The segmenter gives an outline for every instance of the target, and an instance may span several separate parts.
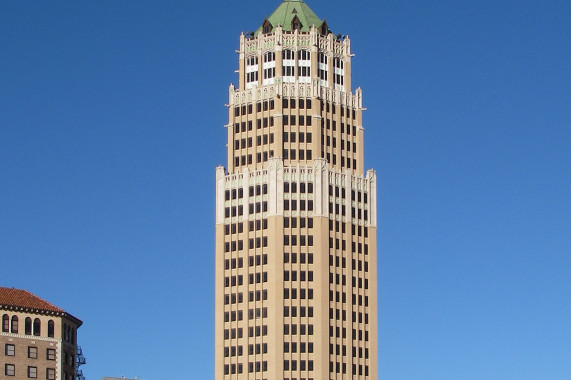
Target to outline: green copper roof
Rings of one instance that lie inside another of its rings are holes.
[[[301,31],[305,32],[309,32],[311,26],[319,27],[323,22],[302,0],[284,0],[272,14],[268,17],[268,21],[275,27],[280,24],[284,31],[292,31],[292,22],[296,15],[301,23]],[[261,26],[255,31],[256,36],[262,29],[262,26]]]

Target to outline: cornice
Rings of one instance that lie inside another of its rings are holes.
[[[78,325],[78,327],[84,323],[80,319],[64,311],[57,311],[41,309],[23,307],[15,305],[6,305],[0,304],[0,310],[15,312],[26,313],[38,315],[51,316],[63,318],[66,318],[72,321]]]

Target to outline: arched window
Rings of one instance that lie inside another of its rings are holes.
[[[298,50],[298,79],[299,83],[310,83],[310,76],[311,56],[309,50]]]
[[[295,80],[295,56],[294,51],[288,49],[284,49],[282,55],[283,79],[283,83],[293,83]]]
[[[334,57],[334,81],[335,89],[343,90],[344,88],[344,63],[342,59],[338,57]]]
[[[35,320],[34,318],[33,331],[33,335],[38,336],[42,335],[41,334],[41,323],[40,319],[36,318]]]
[[[271,51],[265,53],[263,57],[263,85],[273,84],[275,75],[275,52]]]
[[[27,317],[25,320],[25,334],[27,335],[31,335],[32,333],[32,322],[31,318]]]
[[[9,316],[6,314],[4,314],[2,318],[2,332],[9,332]]]
[[[246,90],[257,86],[258,80],[258,56],[254,56],[246,58]]]
[[[48,323],[48,337],[54,338],[54,330],[55,330],[54,326],[54,322],[53,320],[49,320]]]
[[[13,316],[11,320],[11,332],[14,333],[18,333],[18,318],[17,316]]]
[[[321,52],[318,55],[318,73],[320,80],[320,85],[326,87],[328,87],[328,56]]]

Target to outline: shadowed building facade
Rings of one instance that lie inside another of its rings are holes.
[[[377,215],[376,174],[372,169],[365,172],[363,157],[362,90],[351,91],[351,54],[349,37],[332,34],[325,20],[321,20],[303,1],[283,1],[257,30],[240,36],[238,86],[231,85],[229,89],[227,136],[227,167],[216,168],[215,339],[215,379],[314,379],[377,379]]]

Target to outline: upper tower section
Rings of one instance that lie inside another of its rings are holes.
[[[332,34],[326,21],[321,19],[302,0],[284,0],[268,18],[264,19],[256,31],[240,35],[239,91],[269,85],[287,83],[315,83],[322,87],[349,93],[351,89],[350,76],[350,63],[351,57],[349,37]]]
[[[348,170],[357,175],[364,175],[363,146],[362,93],[359,88],[351,92],[351,54],[349,37],[334,34],[330,31],[326,21],[319,18],[302,0],[287,0],[282,2],[270,16],[265,18],[257,30],[240,36],[239,61],[239,86],[230,85],[228,108],[228,173],[235,173],[244,169],[257,170],[267,168],[271,158],[281,159],[284,166],[296,166],[313,167],[316,159],[325,161],[330,169],[340,171]]]

